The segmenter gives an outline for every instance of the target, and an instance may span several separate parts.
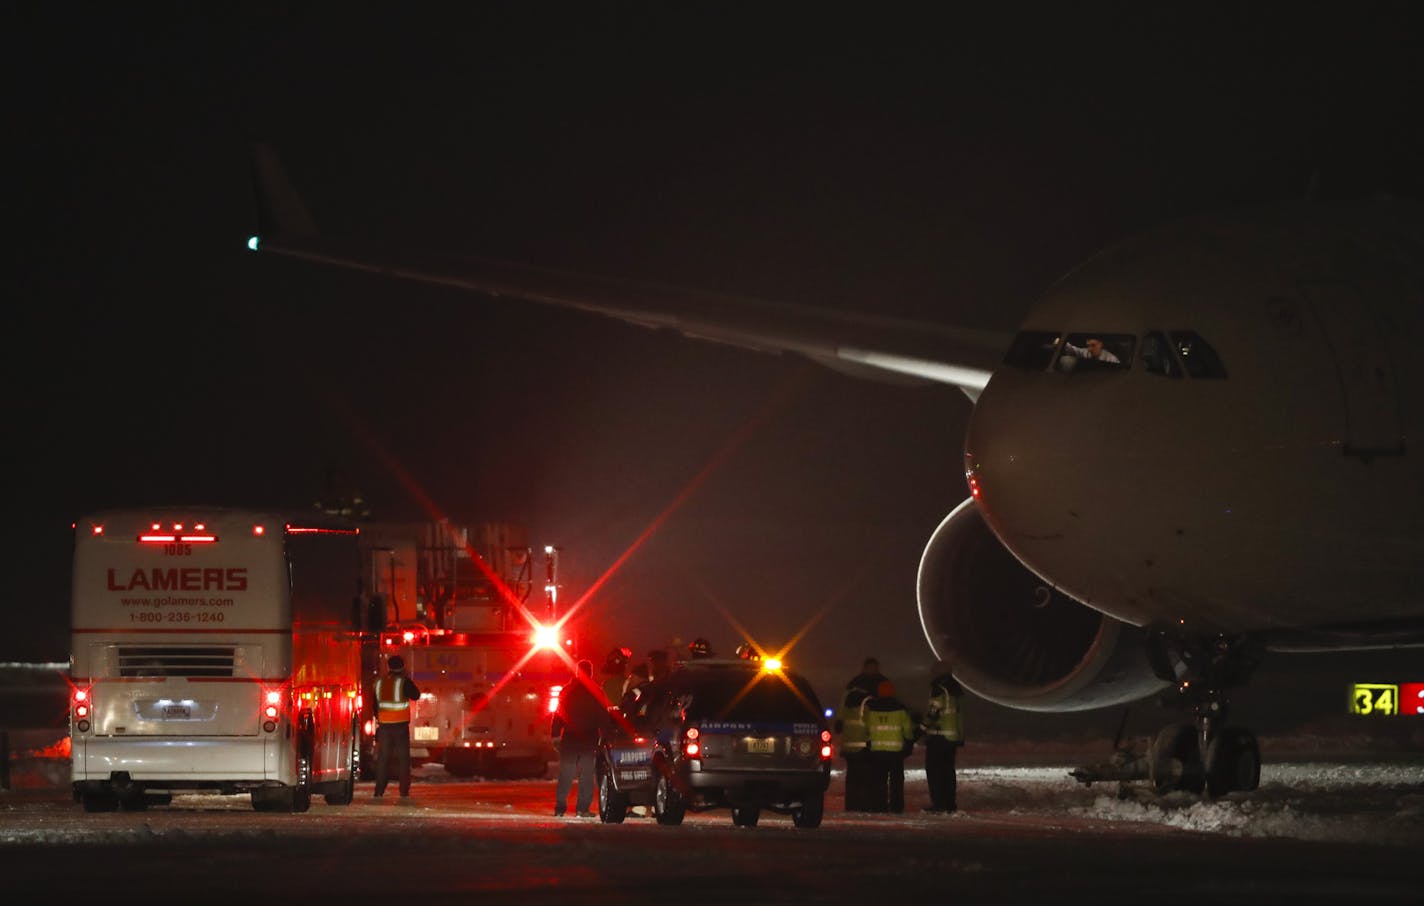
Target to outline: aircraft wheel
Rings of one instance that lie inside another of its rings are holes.
[[[1259,788],[1260,773],[1260,756],[1258,742],[1251,733],[1240,727],[1225,727],[1209,745],[1206,756],[1206,789],[1210,795],[1217,796],[1236,791],[1249,792]]]
[[[1155,791],[1160,794],[1178,790],[1201,793],[1205,784],[1195,725],[1183,723],[1166,727],[1160,731],[1152,745],[1149,760],[1149,775]]]

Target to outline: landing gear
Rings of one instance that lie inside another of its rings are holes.
[[[1223,635],[1187,636],[1158,632],[1152,634],[1148,653],[1157,675],[1176,684],[1173,691],[1167,693],[1163,703],[1191,712],[1194,722],[1165,728],[1154,741],[1148,761],[1151,781],[1158,792],[1180,790],[1217,796],[1236,791],[1251,792],[1259,787],[1260,755],[1256,738],[1244,728],[1225,725],[1229,707],[1228,690],[1244,684],[1259,662],[1257,652],[1247,638]]]
[[[1069,774],[1085,784],[1114,780],[1120,782],[1119,798],[1127,798],[1127,782],[1148,780],[1158,795],[1177,791],[1218,796],[1233,792],[1250,792],[1259,788],[1260,756],[1257,740],[1246,728],[1225,725],[1229,702],[1226,690],[1243,685],[1259,662],[1249,638],[1220,635],[1194,636],[1157,631],[1149,636],[1148,654],[1155,673],[1174,687],[1163,695],[1162,704],[1191,712],[1192,722],[1171,725],[1160,730],[1143,755],[1120,745],[1126,714],[1114,742],[1112,758],[1108,762],[1076,768]]]

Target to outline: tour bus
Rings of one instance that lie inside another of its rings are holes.
[[[250,795],[255,810],[305,812],[315,792],[334,805],[350,804],[358,771],[362,649],[375,638],[364,630],[356,527],[316,511],[298,514],[205,507],[155,507],[97,512],[76,521],[73,565],[70,723],[73,795],[86,811],[138,809],[169,802],[178,790]]]

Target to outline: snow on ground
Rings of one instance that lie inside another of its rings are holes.
[[[1376,762],[1356,764],[1309,762],[1263,765],[1259,790],[1213,798],[1180,792],[1157,796],[1146,785],[1103,782],[1085,785],[1068,775],[1068,767],[980,767],[959,770],[960,804],[968,815],[994,811],[1023,815],[1069,815],[1100,820],[1153,823],[1187,830],[1230,835],[1326,841],[1369,842],[1392,845],[1424,845],[1424,758],[1407,763]],[[924,770],[907,771],[907,784],[923,784]]]

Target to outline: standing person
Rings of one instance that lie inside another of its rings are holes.
[[[862,671],[847,683],[842,697],[840,724],[842,756],[846,761],[845,784],[845,811],[867,811],[874,800],[868,794],[874,791],[869,782],[871,772],[868,729],[865,720],[865,706],[876,694],[880,681],[884,679],[877,658],[867,657],[863,663]]]
[[[660,648],[649,651],[648,662],[651,680],[655,682],[665,679],[670,674],[671,670],[668,650]]]
[[[420,698],[420,691],[414,682],[405,675],[404,660],[398,655],[392,655],[387,662],[387,673],[377,681],[375,692],[378,724],[376,741],[377,755],[375,770],[375,798],[382,798],[387,785],[389,768],[394,757],[400,796],[404,799],[410,796],[411,770],[409,729],[411,712],[409,703]]]
[[[619,704],[620,711],[626,719],[630,720],[637,716],[642,704],[646,690],[651,681],[649,667],[644,663],[639,663],[633,667],[626,684],[625,690]]]
[[[872,811],[886,811],[898,814],[904,812],[904,761],[914,742],[916,726],[905,706],[895,698],[895,687],[889,679],[880,681],[876,696],[866,704],[866,722],[868,727],[870,756],[873,773],[875,802]]]
[[[925,748],[925,765],[930,804],[924,811],[939,813],[955,812],[957,806],[956,749],[963,744],[963,733],[958,700],[963,696],[963,689],[952,674],[952,665],[943,659],[936,664],[935,673],[930,682],[929,700],[920,728],[924,732]]]
[[[571,787],[577,778],[576,816],[582,818],[592,817],[591,808],[595,784],[595,761],[600,735],[609,724],[609,713],[594,690],[592,662],[581,659],[577,664],[575,673],[560,694],[558,707],[552,719],[551,728],[554,743],[559,753],[560,766],[556,789],[555,816],[562,817],[566,812]]]
[[[601,669],[602,677],[601,686],[606,706],[611,710],[617,708],[622,699],[628,680],[626,672],[632,649],[624,647],[618,647],[611,650],[605,659]]]

